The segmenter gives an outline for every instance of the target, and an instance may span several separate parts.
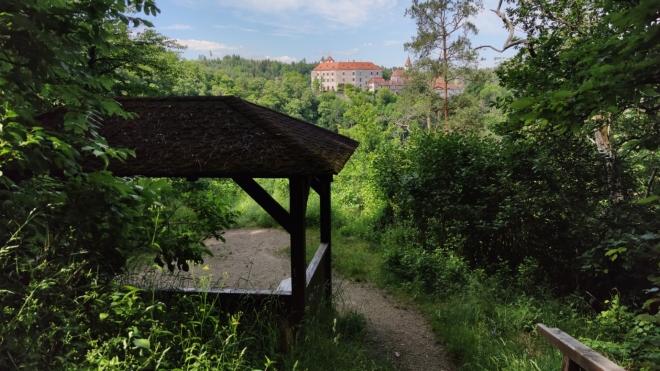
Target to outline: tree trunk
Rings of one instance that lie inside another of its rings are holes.
[[[610,202],[612,205],[616,205],[624,199],[624,192],[622,184],[619,182],[615,173],[615,163],[616,157],[610,142],[610,125],[609,122],[603,127],[594,129],[594,140],[591,141],[596,145],[598,152],[605,156],[606,164],[606,169],[608,177],[608,185],[610,192]]]
[[[448,67],[447,44],[447,36],[446,32],[443,32],[443,78],[444,100],[444,111],[445,125],[444,130],[445,134],[449,134],[448,111],[448,94],[447,90],[448,86]]]

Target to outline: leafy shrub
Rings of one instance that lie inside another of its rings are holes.
[[[93,309],[104,304],[95,303],[96,298],[106,302],[110,283],[124,268],[128,257],[148,252],[157,256],[156,260],[174,270],[176,266],[185,270],[191,262],[201,262],[206,250],[202,241],[211,236],[217,236],[232,221],[221,197],[202,193],[182,193],[175,199],[170,186],[166,180],[134,179],[118,179],[104,173],[91,173],[86,180],[63,182],[36,178],[15,187],[11,193],[5,193],[6,201],[0,206],[1,216],[8,219],[0,230],[0,236],[5,242],[0,248],[0,305],[4,308],[0,315],[0,352],[12,354],[13,362],[30,368],[34,365],[43,365],[45,369],[57,363],[62,349],[71,346],[76,349],[82,347],[74,337],[83,335],[77,331],[93,331],[98,313]],[[44,187],[48,187],[53,192],[43,193]],[[60,332],[69,329],[71,334]],[[76,353],[79,358],[85,354]]]
[[[554,139],[541,129],[534,138],[504,138],[498,141],[471,135],[415,133],[402,145],[385,146],[374,159],[374,185],[378,186],[392,210],[391,224],[411,226],[418,230],[417,246],[430,252],[435,249],[446,249],[463,258],[473,268],[481,268],[491,275],[500,269],[505,261],[511,274],[518,272],[522,263],[530,285],[540,286],[544,277],[555,283],[558,293],[571,293],[578,285],[605,297],[614,285],[628,283],[628,287],[639,290],[649,270],[637,271],[632,268],[654,256],[652,248],[658,239],[654,233],[642,232],[652,230],[656,212],[635,210],[647,206],[624,204],[608,207],[609,190],[606,172],[599,170],[605,160],[585,141],[571,133],[564,135],[563,149],[548,154],[542,144]],[[623,245],[628,249],[617,261],[611,262],[604,254]],[[624,171],[621,182],[628,182]]]
[[[392,280],[401,279],[409,283],[415,288],[425,293],[437,294],[439,297],[460,292],[467,285],[468,267],[464,260],[446,249],[439,248],[435,249],[429,249],[418,243],[418,231],[409,224],[388,230],[383,236],[381,248],[384,252],[384,262],[383,267]]]
[[[635,311],[621,303],[618,294],[611,300],[606,301],[607,309],[603,311],[590,322],[590,326],[599,336],[581,339],[585,344],[599,352],[613,356],[616,360],[621,360],[627,363],[631,360],[635,360],[632,365],[635,369],[646,370],[660,370],[660,317],[656,315],[644,314],[640,311]]]

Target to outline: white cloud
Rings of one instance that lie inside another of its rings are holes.
[[[298,38],[302,38],[302,36],[296,35],[291,34],[286,32],[276,32],[268,34],[272,36],[285,37]]]
[[[228,29],[234,29],[249,32],[258,32],[258,30],[246,28],[239,27],[233,26],[216,25],[212,26],[215,28]]]
[[[363,45],[363,46],[368,47],[372,47],[373,45],[373,43],[366,43],[364,44]]]
[[[373,19],[375,13],[380,13],[385,12],[393,8],[397,4],[397,0],[318,0],[314,1],[304,0],[245,0],[238,2],[234,0],[214,0],[214,2],[222,6],[248,10],[253,13],[261,13],[271,16],[274,14],[281,16],[285,16],[300,20],[302,16],[318,16],[330,22],[330,24],[338,28],[345,26],[360,26],[363,22]]]
[[[202,50],[206,51],[209,50],[213,51],[224,50],[236,50],[237,47],[211,41],[190,39],[186,40],[176,39],[177,42],[183,45],[187,46],[188,50]]]
[[[280,56],[282,57],[266,58],[272,60],[287,63],[295,62],[297,58],[293,58],[288,56]]]
[[[389,46],[398,44],[400,42],[393,40],[388,40],[383,43],[383,46]]]
[[[171,25],[167,26],[161,28],[163,29],[178,30],[185,30],[192,29],[192,26],[188,25],[180,24],[173,24],[175,25]]]

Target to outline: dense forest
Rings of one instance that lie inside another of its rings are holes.
[[[117,177],[107,171],[88,171],[81,166],[86,157],[118,162],[136,154],[108,143],[96,130],[106,115],[129,116],[113,98],[120,96],[184,96],[233,95],[360,141],[360,147],[333,183],[333,233],[365,241],[378,269],[362,277],[358,268],[339,271],[406,293],[426,309],[444,344],[464,370],[554,369],[562,360],[533,333],[536,322],[558,327],[631,370],[660,370],[660,187],[658,183],[660,132],[660,4],[653,1],[517,1],[507,17],[528,36],[514,57],[491,69],[429,61],[414,42],[407,46],[419,57],[407,73],[405,90],[398,96],[385,88],[373,93],[349,87],[340,93],[322,92],[311,82],[310,73],[317,63],[243,59],[238,55],[196,60],[181,59],[182,45],[150,28],[151,24],[139,16],[159,13],[154,0],[64,2],[11,0],[0,5],[0,302],[0,369],[67,369],[131,370],[138,369],[380,369],[359,346],[353,317],[339,316],[339,330],[322,326],[301,336],[300,346],[290,353],[278,350],[277,336],[254,335],[277,332],[265,311],[228,314],[203,294],[165,303],[139,288],[116,284],[131,259],[147,256],[165,270],[188,269],[204,262],[204,240],[234,226],[275,226],[274,222],[230,182],[202,179],[196,181]],[[461,94],[447,98],[433,91],[431,81],[457,73],[467,82]],[[39,115],[59,107],[68,109],[62,129],[40,127]],[[285,182],[279,180],[261,180],[278,201],[287,198]],[[319,218],[312,198],[309,208],[310,227]],[[340,342],[335,330],[348,334]]]

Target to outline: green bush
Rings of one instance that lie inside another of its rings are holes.
[[[554,283],[557,293],[570,294],[579,286],[606,298],[612,286],[640,292],[658,257],[653,250],[660,238],[653,232],[657,214],[655,205],[625,203],[612,207],[607,204],[609,193],[607,173],[599,170],[605,161],[588,143],[572,133],[564,135],[561,149],[549,154],[539,142],[546,143],[542,137],[551,135],[541,130],[538,137],[525,139],[503,138],[499,140],[459,134],[441,135],[417,132],[401,145],[383,146],[374,159],[373,183],[387,200],[392,218],[382,218],[395,228],[416,228],[415,247],[429,253],[436,249],[444,249],[464,259],[473,268],[482,268],[490,275],[502,269],[504,263],[511,274],[519,273],[522,266],[530,286],[539,286],[546,279]],[[630,181],[622,165],[621,183]]]
[[[221,230],[227,228],[232,218],[220,196],[202,192],[179,192],[177,198],[166,180],[114,178],[105,173],[92,173],[84,180],[61,182],[38,178],[22,182],[0,207],[3,218],[11,217],[0,231],[3,244],[0,248],[0,304],[3,308],[0,314],[0,352],[11,355],[11,362],[27,368],[52,368],[60,362],[78,362],[84,357],[86,346],[85,334],[105,327],[98,324],[99,309],[115,300],[109,298],[112,282],[125,268],[127,260],[132,256],[156,256],[156,262],[173,270],[177,268],[187,270],[190,264],[202,261],[202,255],[209,253],[202,242],[208,237],[220,237]],[[52,192],[41,192],[47,186]]]
[[[434,249],[428,249],[418,242],[420,233],[412,225],[406,224],[386,231],[382,238],[381,248],[383,252],[383,268],[388,274],[391,281],[402,280],[413,288],[426,294],[433,294],[439,297],[459,293],[467,284],[469,268],[463,259],[455,255],[449,250],[440,248]]]
[[[622,304],[618,294],[611,300],[606,301],[607,308],[592,320],[589,325],[598,335],[594,337],[586,337],[581,339],[586,345],[601,353],[611,355],[614,359],[629,363],[633,359],[632,365],[635,369],[644,370],[660,370],[660,317],[656,315],[644,314],[641,310],[636,311]]]

